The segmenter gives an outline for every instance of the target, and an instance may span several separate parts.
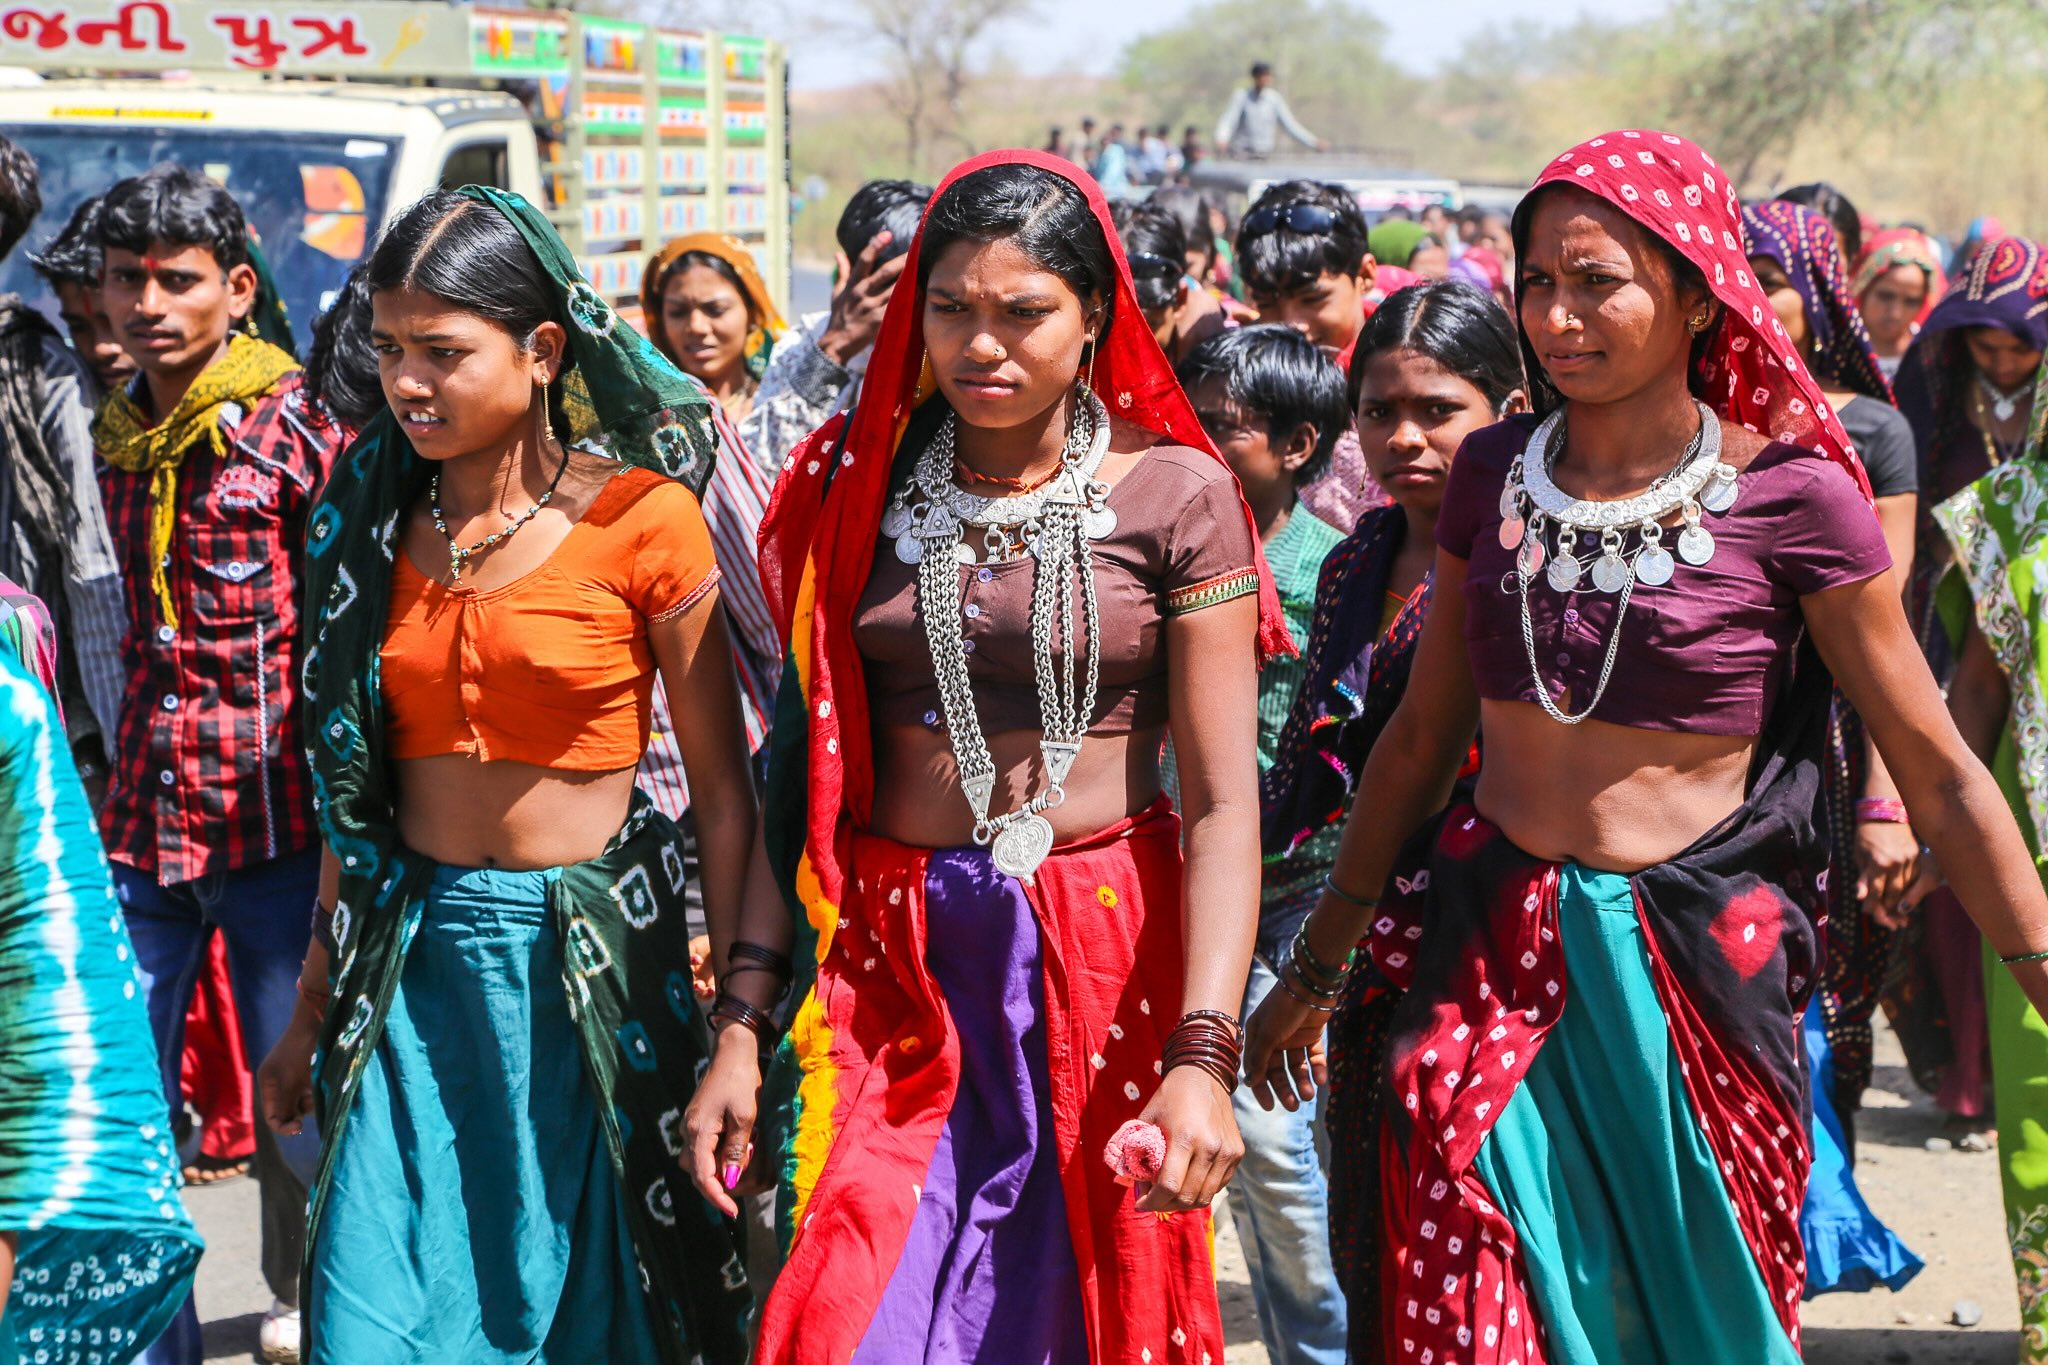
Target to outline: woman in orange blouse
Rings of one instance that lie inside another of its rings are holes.
[[[737,1045],[753,1048],[778,956],[756,949],[754,974],[727,963],[746,896],[750,923],[783,916],[765,868],[712,547],[697,501],[713,451],[709,402],[581,283],[559,239],[522,199],[476,188],[427,197],[394,223],[369,263],[375,345],[387,407],[350,452],[310,530],[309,601],[317,607],[307,691],[326,853],[319,917],[332,926],[309,953],[298,1020],[262,1070],[266,1115],[289,1129],[313,1106],[327,1143],[309,1214],[306,1320],[312,1361],[739,1361],[747,1282],[723,1219],[674,1169],[695,1076],[707,1061],[689,975],[682,855],[674,826],[634,789],[659,669],[693,792],[714,958],[752,996],[722,999]],[[572,370],[590,394],[601,437],[577,444],[560,397]]]

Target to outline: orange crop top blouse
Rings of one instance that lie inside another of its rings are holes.
[[[656,667],[647,638],[647,623],[674,619],[699,602],[717,584],[718,568],[697,499],[682,486],[644,469],[628,468],[616,473],[549,558],[529,573],[496,589],[450,588],[422,575],[401,548],[397,554],[380,665],[390,753],[399,760],[454,754],[576,771],[611,771],[635,766],[648,742]]]

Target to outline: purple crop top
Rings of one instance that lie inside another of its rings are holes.
[[[1759,735],[1805,625],[1798,600],[1807,594],[1868,579],[1892,565],[1880,525],[1847,471],[1815,452],[1774,441],[1739,476],[1737,501],[1728,513],[1704,517],[1718,548],[1704,568],[1679,561],[1672,581],[1658,588],[1638,583],[1631,598],[1611,681],[1593,718],[1640,729],[1737,736]],[[1439,548],[1468,561],[1465,630],[1476,689],[1484,699],[1537,702],[1521,628],[1513,552],[1499,545],[1500,497],[1510,466],[1526,445],[1536,421],[1524,416],[1470,435],[1452,465],[1437,529]],[[1554,701],[1570,713],[1583,708],[1598,682],[1619,598],[1590,588],[1561,597],[1540,573],[1528,590],[1536,659]]]

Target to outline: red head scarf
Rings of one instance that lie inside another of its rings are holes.
[[[1556,157],[1536,180],[1515,219],[1516,247],[1523,247],[1534,192],[1552,184],[1571,184],[1616,206],[1698,269],[1725,311],[1700,354],[1694,388],[1723,418],[1769,438],[1810,447],[1846,468],[1869,497],[1868,480],[1845,432],[1787,335],[1770,302],[1749,272],[1738,194],[1714,160],[1688,140],[1667,133],[1625,129],[1594,138]],[[1531,380],[1539,380],[1542,372],[1524,334],[1524,353]]]
[[[917,280],[926,231],[920,226],[875,345],[857,408],[822,427],[791,453],[761,531],[761,576],[789,649],[804,707],[801,733],[791,722],[792,691],[785,685],[776,723],[774,759],[787,776],[806,768],[806,848],[782,850],[774,861],[795,886],[820,930],[824,904],[837,904],[842,873],[836,842],[842,814],[864,823],[872,796],[873,767],[862,665],[851,635],[852,617],[872,567],[896,451],[912,409],[930,393],[919,391],[926,358],[922,329],[925,295]],[[1064,158],[1034,151],[1008,150],[984,154],[955,167],[931,197],[936,205],[967,175],[995,166],[1028,165],[1058,175],[1082,191],[1112,254],[1117,275],[1111,324],[1090,367],[1091,381],[1112,415],[1220,460],[1144,319],[1106,200],[1095,181]],[[1261,559],[1259,649],[1260,659],[1295,652],[1273,582]],[[793,797],[771,777],[771,805],[788,814]],[[801,742],[808,760],[791,763],[787,747]],[[805,857],[814,885],[788,854]]]

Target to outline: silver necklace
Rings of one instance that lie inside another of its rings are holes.
[[[1111,428],[1106,408],[1093,393],[1083,388],[1059,472],[1044,488],[1004,498],[985,499],[966,494],[951,482],[958,418],[949,414],[914,470],[911,483],[922,496],[913,504],[901,493],[885,515],[884,531],[896,537],[898,557],[918,567],[917,597],[963,795],[974,817],[974,843],[990,847],[994,864],[1004,874],[1028,880],[1052,849],[1055,831],[1043,813],[1065,801],[1064,784],[1087,732],[1098,689],[1100,661],[1099,617],[1090,543],[1114,530],[1115,520],[1104,504],[1108,489],[1094,478],[1107,451]],[[973,550],[962,541],[966,526],[985,525],[991,558],[1007,557],[1018,536],[1036,563],[1030,619],[1033,662],[1041,716],[1041,751],[1048,781],[1045,789],[1012,812],[990,815],[997,773],[975,705],[960,621],[958,565],[974,562]],[[1076,577],[1081,591],[1080,623],[1073,603]],[[1077,624],[1085,630],[1085,642],[1076,660]],[[1059,669],[1052,658],[1055,639],[1062,643]]]
[[[440,498],[441,476],[437,467],[430,483],[430,507],[433,523],[448,545],[450,580],[451,587],[460,582],[463,568],[467,561],[508,540],[550,503],[562,479],[569,461],[569,452],[564,448],[562,461],[548,487],[532,507],[514,519],[510,525],[468,546],[462,546],[448,529]]]
[[[2002,390],[1980,371],[1977,375],[1977,382],[1984,397],[1988,400],[1995,419],[2001,423],[2010,422],[2018,412],[2019,404],[2028,396],[2031,386],[2026,384],[2011,392]]]
[[[1707,406],[1698,403],[1699,427],[1676,465],[1641,494],[1609,503],[1574,499],[1556,487],[1552,473],[1565,445],[1562,408],[1539,425],[1522,457],[1514,462],[1502,494],[1500,540],[1503,548],[1518,548],[1515,572],[1525,653],[1541,705],[1554,720],[1567,726],[1580,724],[1596,710],[1611,679],[1627,609],[1637,582],[1659,587],[1673,579],[1676,564],[1662,544],[1664,518],[1679,511],[1685,526],[1678,539],[1678,556],[1698,568],[1710,562],[1717,548],[1712,534],[1702,524],[1702,511],[1721,514],[1733,507],[1737,492],[1737,470],[1722,461],[1719,421]],[[1594,695],[1584,710],[1570,715],[1556,706],[1537,660],[1529,601],[1529,584],[1542,571],[1554,592],[1575,593],[1587,569],[1576,553],[1579,535],[1598,535],[1602,552],[1590,569],[1594,589],[1620,598]],[[1557,554],[1549,555],[1545,533],[1553,521],[1559,528]],[[1636,550],[1627,553],[1627,536],[1632,531],[1640,538]]]

